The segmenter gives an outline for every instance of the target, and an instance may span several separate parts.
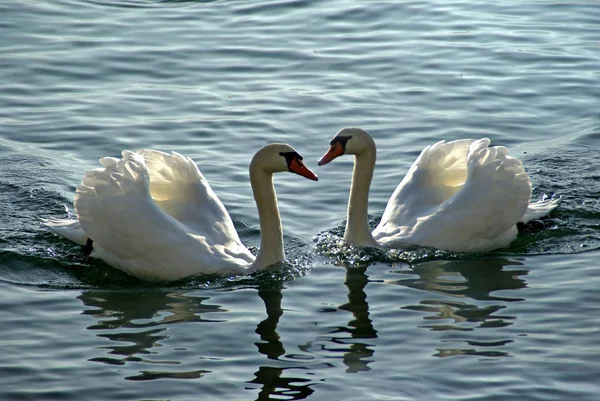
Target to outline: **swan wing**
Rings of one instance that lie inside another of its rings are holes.
[[[422,216],[432,209],[440,205],[460,190],[466,181],[467,173],[467,155],[473,139],[465,139],[450,142],[440,141],[423,149],[423,150],[389,199],[380,223],[374,232],[387,232],[387,235],[394,235],[398,227],[409,225],[417,218]]]
[[[458,178],[453,186],[456,192],[438,204],[426,199],[421,200],[427,206],[419,208],[417,213],[406,213],[396,221],[382,219],[382,228],[375,238],[385,244],[409,243],[418,245],[463,252],[481,252],[507,246],[517,235],[516,223],[520,221],[527,209],[531,194],[531,182],[524,169],[521,161],[508,155],[508,149],[502,146],[489,147],[490,139],[485,138],[470,142],[466,156],[466,179],[462,184]],[[430,194],[431,190],[425,189],[420,194]],[[456,164],[462,166],[457,159]]]
[[[173,280],[196,274],[205,273],[240,272],[249,262],[249,252],[235,241],[221,241],[224,237],[206,235],[212,232],[212,228],[202,228],[200,219],[188,225],[181,215],[166,213],[151,196],[151,175],[153,171],[148,167],[142,154],[124,151],[122,159],[104,158],[100,160],[103,168],[88,171],[76,191],[74,204],[78,219],[86,235],[94,241],[92,256],[97,257],[130,274],[146,280]],[[179,190],[182,186],[173,185],[172,190]]]
[[[190,158],[175,152],[169,153],[145,149],[135,152],[142,155],[148,168],[151,197],[160,209],[167,214],[186,226],[197,234],[209,237],[214,243],[228,246],[233,243],[243,246],[232,220],[224,205],[214,192],[194,161]]]

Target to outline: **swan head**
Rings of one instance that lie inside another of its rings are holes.
[[[314,181],[318,181],[318,176],[304,165],[303,158],[294,148],[289,145],[280,143],[274,143],[265,146],[258,151],[253,158],[250,167],[251,169],[258,168],[268,173],[287,172],[292,172]]]
[[[330,148],[318,161],[319,166],[325,165],[341,155],[348,154],[358,156],[368,151],[371,151],[375,149],[375,144],[371,136],[363,129],[355,127],[348,127],[340,130],[333,138],[330,142]]]

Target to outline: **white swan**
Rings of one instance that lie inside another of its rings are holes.
[[[344,153],[356,156],[348,205],[346,230],[343,238],[345,242],[359,246],[403,248],[413,245],[430,247],[458,252],[484,252],[508,246],[517,236],[516,224],[544,216],[557,206],[558,200],[547,200],[531,203],[531,182],[520,160],[507,155],[508,149],[502,146],[489,147],[490,140],[486,138],[476,140],[466,139],[449,142],[441,141],[425,148],[396,189],[389,200],[379,224],[371,234],[369,229],[367,212],[369,191],[376,159],[376,146],[370,135],[360,128],[344,128],[337,133],[330,143],[330,150],[318,161],[323,166]]]
[[[257,258],[243,245],[228,213],[194,162],[190,159],[174,152],[170,154],[152,150],[124,151],[121,159],[109,157],[100,159],[103,168],[88,171],[76,191],[74,203],[77,220],[46,219],[42,221],[55,233],[78,243],[93,247],[91,255],[133,276],[150,281],[175,280],[198,274],[232,274],[249,273],[263,269],[285,259],[281,223],[273,181],[273,173],[290,171],[315,181],[319,178],[303,164],[301,156],[288,144],[270,144],[259,150],[250,163],[250,180],[259,215],[261,235],[261,245]]]

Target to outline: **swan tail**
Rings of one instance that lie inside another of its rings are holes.
[[[498,226],[499,230],[507,229],[517,223],[525,213],[531,196],[531,181],[523,166],[521,160],[508,155],[508,149],[503,146],[489,147],[490,141],[487,137],[473,143],[470,148],[468,160],[469,166],[469,178],[482,190],[486,190],[489,201],[489,211],[497,216],[497,221],[503,223]]]
[[[535,202],[529,203],[526,211],[520,222],[527,223],[532,220],[538,219],[547,215],[558,206],[560,199],[549,199],[544,195],[541,200]]]
[[[78,220],[72,219],[40,218],[41,223],[50,229],[55,234],[81,245],[84,245],[88,239]]]

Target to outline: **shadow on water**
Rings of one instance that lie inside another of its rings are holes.
[[[348,366],[347,373],[354,373],[371,370],[368,365],[372,360],[374,352],[374,345],[367,342],[358,341],[361,339],[370,339],[377,338],[377,333],[369,316],[369,309],[365,288],[369,281],[364,269],[348,269],[346,273],[345,284],[348,290],[348,302],[338,307],[337,309],[346,310],[352,313],[353,319],[348,322],[348,331],[354,341],[350,345],[349,352],[345,353],[344,358],[344,363]]]
[[[434,356],[443,357],[459,355],[473,355],[485,357],[493,357],[510,356],[509,352],[497,349],[512,342],[512,339],[499,339],[490,337],[502,332],[502,328],[512,325],[517,316],[499,313],[511,302],[525,301],[524,297],[516,297],[492,295],[497,292],[512,291],[526,288],[526,283],[522,276],[526,276],[529,271],[520,267],[523,263],[499,258],[455,261],[431,261],[418,265],[407,271],[403,270],[390,272],[408,277],[395,280],[385,280],[386,284],[398,285],[425,291],[436,296],[422,299],[418,304],[403,306],[403,310],[412,310],[425,313],[424,319],[427,323],[419,326],[437,332],[454,332],[466,336],[471,332],[473,337],[483,335],[486,340],[465,338],[449,339],[445,337],[444,342],[466,343],[470,348],[459,347],[453,348],[439,348]],[[500,329],[482,333],[479,329]]]

